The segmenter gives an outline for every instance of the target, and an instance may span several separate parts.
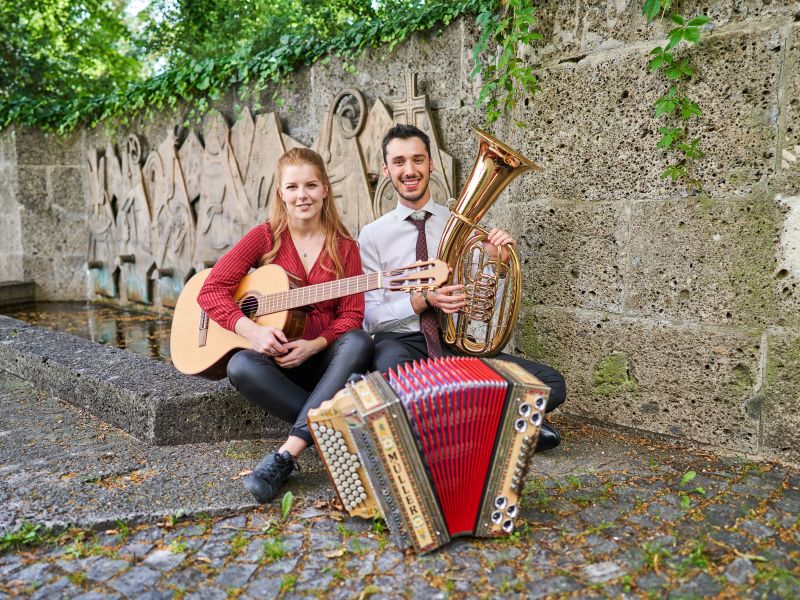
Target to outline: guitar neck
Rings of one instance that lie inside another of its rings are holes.
[[[381,273],[371,273],[303,287],[294,288],[287,291],[269,294],[259,299],[257,316],[279,312],[313,304],[324,301],[381,288]]]

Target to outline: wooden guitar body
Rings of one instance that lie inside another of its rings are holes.
[[[211,271],[207,269],[196,274],[188,281],[180,295],[174,312],[170,336],[170,351],[173,364],[181,372],[213,379],[220,379],[226,376],[225,368],[230,357],[238,350],[251,348],[249,341],[235,333],[225,329],[209,318],[202,319],[203,311],[197,303],[197,298],[201,288]],[[266,265],[243,277],[234,295],[234,300],[248,317],[249,306],[258,295],[287,291],[297,286],[285,271],[277,265]],[[283,330],[289,339],[299,338],[303,332],[307,310],[291,309],[253,317],[256,323],[275,327]],[[203,328],[206,328],[204,344],[202,341]]]
[[[355,276],[314,285],[302,286],[279,266],[274,264],[263,266],[242,278],[233,296],[234,302],[241,308],[244,315],[259,324],[282,329],[289,340],[302,337],[308,308],[315,303],[380,288],[408,292],[436,287],[446,281],[449,271],[446,263],[434,259],[382,272]],[[173,364],[182,373],[217,379],[225,378],[227,363],[232,354],[241,349],[252,349],[249,341],[235,333],[225,329],[210,319],[197,302],[198,295],[211,270],[207,269],[196,274],[186,283],[175,306],[170,337],[170,351]]]

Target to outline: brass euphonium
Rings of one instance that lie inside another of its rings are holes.
[[[453,269],[451,284],[463,283],[467,303],[464,309],[453,314],[438,313],[445,343],[463,353],[474,356],[491,356],[501,351],[511,336],[519,309],[521,293],[521,269],[518,254],[511,245],[503,248],[496,259],[491,259],[482,246],[489,233],[477,224],[508,184],[517,176],[529,170],[540,170],[537,165],[481,130],[475,129],[479,143],[478,156],[459,198],[451,203],[451,215],[444,229],[437,256]]]

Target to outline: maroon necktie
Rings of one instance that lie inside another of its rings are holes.
[[[440,344],[437,320],[433,309],[427,308],[419,315],[420,319],[420,328],[425,338],[429,358],[442,356],[442,349]],[[427,242],[426,240],[425,225],[426,221],[431,215],[431,213],[418,211],[408,216],[407,220],[414,224],[418,230],[418,235],[416,245],[416,260],[428,260]],[[422,216],[418,215],[422,212]]]

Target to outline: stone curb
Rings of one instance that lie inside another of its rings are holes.
[[[33,326],[6,316],[0,316],[0,369],[17,376],[59,398],[84,409],[146,442],[157,445],[169,445],[262,437],[277,438],[284,436],[287,428],[285,424],[252,406],[225,381],[213,382],[180,374],[171,366],[152,359],[71,335]]]

